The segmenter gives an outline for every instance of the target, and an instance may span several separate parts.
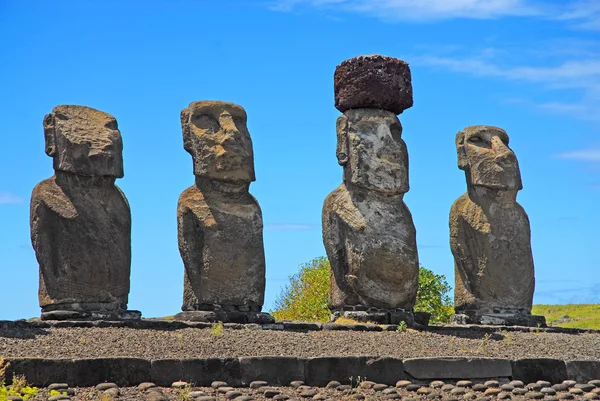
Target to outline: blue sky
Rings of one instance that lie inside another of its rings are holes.
[[[194,183],[191,158],[183,149],[179,112],[194,100],[224,100],[242,105],[248,113],[248,126],[253,140],[257,180],[250,189],[262,207],[267,271],[266,309],[298,265],[324,253],[320,228],[322,201],[341,181],[342,171],[335,160],[335,121],[339,113],[333,106],[333,72],[338,63],[356,55],[378,53],[407,60],[413,75],[414,105],[400,116],[410,157],[410,191],[404,198],[414,217],[421,264],[453,281],[453,261],[449,247],[448,213],[452,202],[466,190],[464,173],[458,169],[453,137],[463,127],[480,123],[506,128],[520,164],[524,187],[517,198],[530,216],[536,275],[535,303],[600,303],[599,249],[600,242],[600,4],[596,1],[470,0],[336,0],[104,1],[100,2],[0,0],[0,110],[3,150],[0,160],[0,268],[3,284],[0,294],[0,320],[40,316],[37,299],[38,267],[29,237],[29,196],[34,185],[53,174],[51,159],[44,154],[42,117],[58,104],[81,104],[109,112],[117,118],[124,142],[125,177],[117,182],[130,201],[133,221],[130,307],[149,317],[173,314],[181,307],[184,268],[177,249],[176,206],[180,192]]]

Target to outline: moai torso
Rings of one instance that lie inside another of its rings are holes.
[[[412,91],[408,66],[399,60],[381,56],[367,56],[348,60],[337,67],[335,76],[336,106],[343,114],[337,120],[337,155],[339,164],[344,167],[344,182],[325,199],[322,216],[324,245],[331,265],[331,285],[329,297],[329,308],[335,311],[354,306],[411,310],[415,302],[418,285],[418,258],[416,244],[416,234],[411,214],[403,200],[404,193],[408,192],[408,156],[406,146],[401,137],[402,128],[396,114],[412,105]]]
[[[411,215],[401,196],[386,197],[375,194],[366,195],[359,189],[348,190],[346,185],[342,184],[325,199],[323,219],[324,240],[328,245],[328,254],[332,270],[331,285],[329,300],[330,307],[334,309],[349,305],[361,305],[387,309],[397,308],[412,309],[416,295],[415,279],[418,275],[418,262],[416,244],[416,234]]]
[[[58,106],[45,119],[46,152],[54,158],[55,176],[41,182],[34,189],[31,201],[31,232],[32,242],[40,268],[39,301],[43,311],[62,310],[75,310],[96,311],[125,309],[128,301],[131,251],[130,246],[131,217],[128,203],[122,192],[114,183],[117,177],[122,177],[121,139],[114,116],[83,106]]]
[[[477,314],[509,312],[530,314],[534,289],[534,268],[531,248],[529,220],[524,210],[516,201],[517,191],[522,188],[517,159],[508,146],[508,137],[504,131],[496,127],[476,126],[467,128],[457,135],[457,147],[459,154],[459,168],[466,170],[468,191],[455,201],[450,212],[450,242],[455,261],[455,308],[458,313]]]
[[[128,300],[130,268],[130,232],[131,222],[129,206],[124,196],[111,179],[99,185],[76,185],[81,177],[71,176],[65,180],[56,176],[39,183],[34,190],[31,203],[32,237],[40,265],[40,285],[39,292],[40,306],[44,307],[53,304],[84,303],[116,303],[126,305]],[[64,180],[74,185],[62,185]],[[80,181],[91,181],[88,177]]]
[[[246,125],[246,114],[242,107],[230,103],[205,101],[192,103],[182,113],[182,123],[185,149],[193,155],[196,184],[184,191],[180,197],[178,207],[178,222],[179,246],[185,269],[183,311],[209,310],[215,307],[232,307],[236,310],[259,312],[263,305],[265,284],[265,261],[262,231],[262,215],[259,205],[248,191],[250,182],[254,181],[254,174],[252,144]]]
[[[184,310],[194,310],[199,304],[238,305],[254,305],[259,306],[263,304],[265,284],[265,261],[262,236],[263,227],[261,210],[255,199],[247,192],[238,197],[192,186],[182,193],[179,200],[178,211],[178,220],[180,247],[186,269],[185,279]]]

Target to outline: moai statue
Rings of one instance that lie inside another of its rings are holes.
[[[516,200],[517,192],[522,189],[522,185],[517,158],[508,145],[509,139],[507,133],[500,128],[489,126],[470,126],[456,135],[456,146],[458,157],[458,167],[466,172],[467,192],[455,201],[450,212],[450,243],[455,262],[455,308],[457,315],[452,319],[457,323],[538,326],[545,326],[545,317],[531,315],[534,287],[534,266],[530,238],[530,226],[527,214]]]
[[[181,194],[178,204],[178,236],[180,253],[185,267],[183,310],[175,318],[179,320],[267,323],[275,321],[269,314],[261,312],[264,299],[265,281],[265,260],[263,244],[263,227],[261,210],[256,200],[249,192],[249,186],[255,179],[252,143],[246,124],[247,118],[245,110],[239,105],[217,101],[201,101],[191,103],[181,114],[184,147],[192,156],[196,183]]]
[[[39,183],[32,192],[30,221],[32,242],[40,268],[39,300],[44,320],[79,319],[140,319],[140,311],[128,311],[127,306],[130,287],[130,263],[131,255],[130,242],[131,220],[129,205],[123,193],[115,184],[115,179],[123,177],[122,140],[115,118],[109,114],[84,106],[63,105],[55,107],[44,119],[45,148],[47,155],[53,158],[54,176]]]
[[[337,66],[334,77],[335,105],[343,114],[337,118],[337,158],[344,171],[342,184],[327,196],[324,203],[322,218],[324,244],[331,266],[331,283],[329,295],[329,307],[332,312],[332,321],[342,316],[362,321],[397,324],[402,320],[411,325],[422,320],[411,312],[417,295],[419,266],[416,242],[416,233],[411,214],[402,198],[409,189],[408,176],[408,155],[406,145],[401,137],[402,127],[397,115],[413,105],[410,69],[407,63],[391,57],[372,55],[349,59]]]

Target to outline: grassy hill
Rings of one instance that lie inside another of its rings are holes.
[[[564,305],[533,305],[532,313],[536,315],[544,315],[549,326],[559,327],[595,329],[600,330],[600,304],[568,304]]]

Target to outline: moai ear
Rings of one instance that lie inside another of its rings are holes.
[[[348,161],[349,156],[348,141],[348,120],[346,116],[342,114],[343,115],[339,116],[336,122],[337,141],[336,154],[339,165],[345,166]]]
[[[187,152],[191,153],[193,145],[191,134],[189,126],[190,118],[190,113],[189,108],[186,108],[181,111],[180,117],[182,129],[184,148]]]
[[[55,123],[54,119],[54,115],[51,113],[45,116],[43,121],[45,141],[45,151],[48,156],[53,157],[56,153]]]
[[[468,167],[468,161],[466,151],[465,138],[465,134],[463,131],[459,131],[456,136],[456,147],[458,159],[458,165],[459,169],[464,170]]]

